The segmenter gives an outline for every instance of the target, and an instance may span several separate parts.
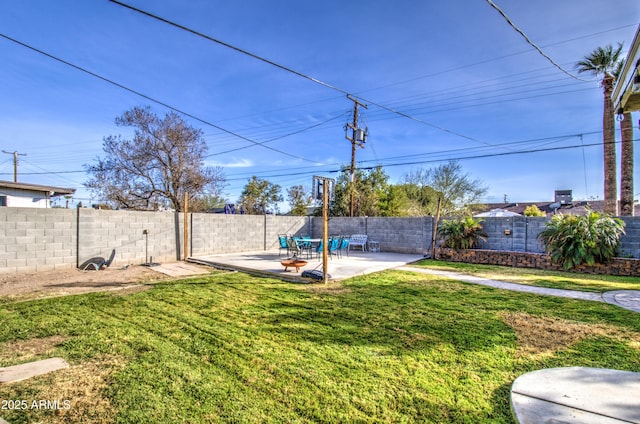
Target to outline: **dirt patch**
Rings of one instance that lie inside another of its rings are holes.
[[[10,360],[22,363],[32,361],[37,357],[43,355],[48,355],[53,352],[56,347],[69,338],[57,335],[48,337],[25,340],[21,340],[0,344],[0,364],[5,363]]]
[[[558,318],[533,316],[525,313],[504,313],[502,317],[505,323],[515,329],[520,355],[549,355],[575,344],[588,337],[601,336],[625,339],[637,344],[640,335],[624,333],[616,327],[598,324],[588,324],[563,320]],[[635,337],[630,340],[630,336]]]
[[[126,289],[130,290],[145,283],[167,279],[166,275],[155,271],[151,268],[143,266],[130,266],[126,268],[109,268],[99,271],[83,271],[76,269],[69,269],[34,273],[0,274],[0,297],[8,297],[13,299],[47,297],[102,291],[121,290]]]
[[[27,407],[20,411],[12,411],[13,415],[27,414],[27,422],[66,423],[112,423],[115,412],[108,398],[107,392],[113,372],[123,367],[126,362],[114,356],[103,356],[51,373],[3,386],[3,397],[10,399],[19,399],[26,402]],[[25,362],[36,360],[38,356],[49,355],[69,337],[60,336],[49,337],[9,342],[0,345],[0,363],[7,360]],[[12,414],[3,417],[11,422]]]
[[[24,415],[19,418],[31,422],[55,424],[70,423],[113,423],[116,412],[109,399],[108,390],[111,383],[113,373],[125,365],[124,361],[116,357],[100,357],[68,368],[3,387],[7,399],[20,399],[27,402],[28,407],[20,411],[12,411],[3,417],[11,423],[13,418],[18,419],[18,415]]]

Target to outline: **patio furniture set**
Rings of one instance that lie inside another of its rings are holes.
[[[285,272],[289,267],[296,268],[297,273],[300,267],[304,266],[307,262],[300,258],[306,255],[306,259],[312,259],[315,253],[317,259],[323,253],[323,244],[322,239],[305,236],[292,236],[284,234],[278,234],[279,248],[279,256],[285,250],[287,254],[287,259],[281,260],[281,264],[285,267]],[[350,251],[355,247],[361,249],[364,253],[368,249],[373,252],[379,252],[379,243],[374,241],[368,241],[368,236],[361,234],[355,234],[350,236],[338,235],[328,237],[328,252],[330,258],[334,256],[338,258],[342,258],[342,253],[346,251],[348,257]]]

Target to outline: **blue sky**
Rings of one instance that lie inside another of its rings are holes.
[[[411,170],[436,166],[447,160],[459,159],[465,171],[488,186],[487,202],[550,200],[555,189],[573,189],[575,199],[603,198],[603,172],[601,143],[602,95],[598,82],[586,74],[581,81],[568,76],[532,48],[485,0],[463,0],[446,2],[406,0],[332,1],[153,1],[128,0],[131,5],[246,50],[364,99],[369,109],[361,109],[361,124],[370,130],[366,147],[357,151],[358,167],[383,165],[393,184]],[[335,171],[350,162],[351,145],[343,136],[353,105],[344,94],[105,0],[23,0],[0,0],[0,33],[214,125],[187,118],[188,123],[203,130],[209,150],[207,164],[221,166],[227,178],[226,195],[232,203],[253,174],[281,185],[283,190],[298,183],[310,188],[313,175],[338,176]],[[169,109],[0,36],[0,150],[20,152],[19,181],[77,188],[75,201],[98,202],[82,185],[87,179],[82,167],[102,154],[102,137],[129,133],[116,125],[113,120],[131,107],[148,105],[161,116]],[[573,74],[573,64],[598,46],[619,42],[629,46],[640,20],[640,3],[636,0],[494,0],[521,29],[555,61]],[[13,156],[0,154],[0,179],[13,179]],[[521,151],[583,146],[529,153]],[[638,139],[638,113],[633,115]],[[262,143],[280,152],[251,144]]]

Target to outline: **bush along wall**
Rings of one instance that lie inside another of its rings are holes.
[[[549,254],[503,251],[478,249],[458,250],[446,248],[438,248],[436,251],[436,259],[445,261],[507,266],[559,271],[565,271],[562,265],[553,262]],[[605,264],[601,264],[587,265],[583,264],[571,269],[571,272],[606,275],[628,276],[640,277],[640,259],[620,258],[615,257]]]

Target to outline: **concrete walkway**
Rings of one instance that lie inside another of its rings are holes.
[[[527,373],[515,379],[511,391],[511,402],[514,418],[520,423],[566,423],[599,424],[640,423],[640,404],[636,395],[640,392],[640,373],[607,369],[575,367],[545,369]]]
[[[26,379],[44,374],[62,369],[68,368],[69,364],[62,358],[51,358],[18,365],[0,368],[0,385],[21,381]]]
[[[489,279],[455,272],[407,266],[403,266],[396,269],[422,273],[443,277],[474,284],[478,284],[495,288],[506,290],[522,292],[575,299],[610,303],[625,309],[640,313],[640,290],[619,290],[602,293],[548,288],[525,285]]]

